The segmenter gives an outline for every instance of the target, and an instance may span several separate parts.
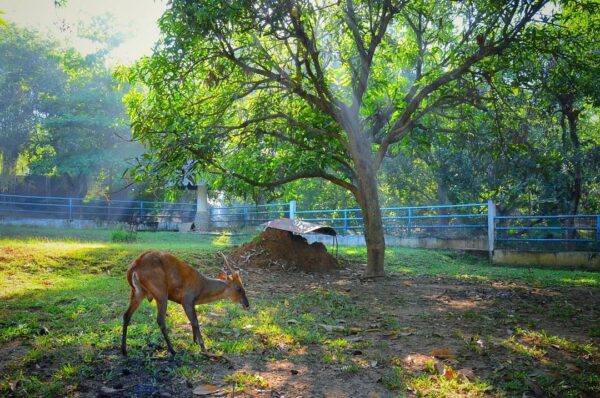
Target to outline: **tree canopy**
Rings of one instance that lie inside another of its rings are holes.
[[[424,124],[436,115],[471,101],[479,89],[471,75],[487,68],[494,74],[495,64],[539,26],[556,22],[561,7],[570,8],[572,2],[556,4],[545,1],[390,1],[242,1],[230,2],[174,0],[160,21],[162,38],[153,56],[142,60],[129,72],[131,81],[143,84],[148,90],[131,93],[128,99],[134,134],[151,149],[139,169],[165,176],[172,175],[191,159],[196,160],[199,173],[219,175],[214,182],[233,190],[247,191],[250,186],[269,188],[302,178],[322,178],[350,191],[362,209],[369,255],[368,275],[382,275],[384,246],[377,181],[377,175],[386,156],[399,153],[403,141],[409,135],[427,140],[418,132],[433,128]]]
[[[124,163],[126,149],[132,152],[132,145],[127,145],[126,141],[130,135],[127,118],[122,100],[124,88],[120,87],[109,69],[104,65],[103,50],[83,57],[74,49],[60,47],[58,43],[40,38],[37,33],[11,25],[0,28],[0,111],[0,129],[3,182],[16,174],[15,168],[18,160],[29,174],[61,176],[69,186],[69,190],[65,195],[86,196],[91,178],[103,174],[113,175],[122,173],[126,167]]]

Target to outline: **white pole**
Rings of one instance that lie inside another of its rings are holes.
[[[496,207],[493,200],[488,200],[488,249],[490,261],[493,257],[494,246],[495,236],[495,225]]]
[[[292,221],[293,220],[295,219],[296,207],[296,202],[295,200],[291,200],[289,204],[289,217]]]
[[[206,183],[203,181],[197,185],[197,207],[196,216],[194,222],[196,231],[208,232],[210,226],[209,223],[209,213],[208,202],[207,187]]]

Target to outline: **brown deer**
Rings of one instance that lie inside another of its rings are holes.
[[[231,274],[221,273],[218,279],[205,277],[189,265],[169,253],[157,251],[146,251],[133,261],[127,271],[127,279],[131,288],[129,307],[123,316],[123,325],[121,351],[123,355],[127,355],[126,345],[127,329],[132,316],[146,297],[149,301],[155,298],[157,306],[157,321],[166,342],[168,350],[173,356],[175,353],[167,333],[165,320],[168,300],[173,301],[182,305],[191,324],[193,332],[193,341],[199,344],[204,355],[218,358],[219,356],[208,353],[199,328],[195,305],[206,303],[228,298],[234,302],[238,303],[245,309],[249,309],[249,303],[238,271],[234,271],[223,254],[225,264]]]

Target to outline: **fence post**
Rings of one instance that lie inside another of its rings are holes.
[[[410,206],[408,209],[408,219],[407,230],[409,238],[411,236],[412,222],[412,212]]]
[[[289,204],[289,217],[292,221],[293,220],[295,219],[296,207],[296,202],[295,200],[291,200]]]
[[[143,201],[140,201],[140,223],[143,223],[143,216],[144,218],[143,211],[144,213]]]
[[[347,209],[343,209],[344,222],[344,226],[343,230],[345,235],[348,235],[348,211]]]
[[[196,213],[194,221],[196,231],[206,232],[210,231],[210,211],[208,201],[208,189],[207,184],[202,180],[197,186],[197,192]]]
[[[597,215],[596,218],[596,250],[600,252],[600,215]]]
[[[492,260],[493,256],[494,247],[495,239],[495,227],[496,207],[493,200],[488,200],[488,247],[489,259]]]
[[[69,220],[72,220],[72,198],[69,198]]]

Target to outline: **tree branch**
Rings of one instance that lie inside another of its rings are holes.
[[[461,65],[450,71],[443,74],[427,85],[422,88],[410,101],[407,105],[403,113],[396,121],[388,133],[382,140],[380,147],[375,158],[375,168],[378,169],[390,145],[398,141],[401,137],[405,135],[405,130],[409,129],[411,125],[411,119],[423,100],[440,87],[448,83],[457,79],[466,73],[474,64],[487,57],[495,55],[500,53],[516,40],[516,36],[541,8],[547,2],[544,0],[538,0],[527,10],[522,18],[519,22],[509,33],[509,35],[504,37],[495,44],[494,43],[478,48],[480,49],[467,58]]]

